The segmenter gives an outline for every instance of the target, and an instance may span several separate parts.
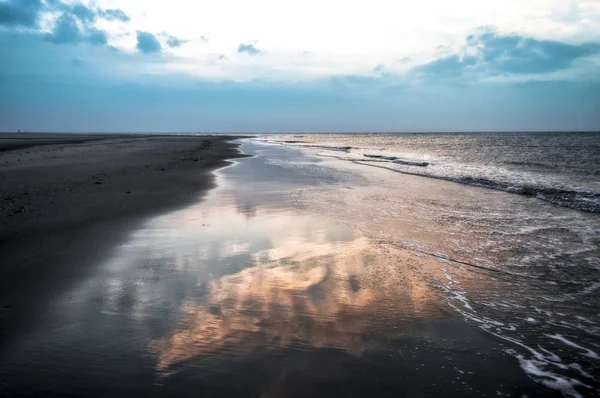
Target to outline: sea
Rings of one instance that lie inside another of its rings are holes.
[[[600,133],[425,133],[421,134],[265,134],[239,139],[241,152],[249,154],[214,172],[215,187],[187,206],[150,217],[134,227],[109,250],[88,261],[89,272],[60,289],[36,313],[34,326],[0,350],[0,396],[27,396],[394,397],[454,396],[569,397],[600,397]]]
[[[371,134],[326,134],[278,135],[276,141],[303,148],[318,149],[320,156],[331,156],[345,160],[384,168],[401,173],[434,178],[530,196],[561,206],[600,214],[600,133],[567,132],[563,133],[455,133]]]
[[[410,249],[424,256],[436,258],[442,265],[443,277],[425,277],[443,293],[446,304],[468,323],[489,333],[504,344],[504,351],[515,357],[524,372],[535,381],[573,397],[598,394],[600,366],[600,133],[563,132],[508,133],[312,134],[266,135],[260,138],[268,143],[298,148],[333,162],[330,167],[343,168],[370,176],[361,188],[347,195],[336,189],[329,199],[338,201],[326,211],[340,213],[353,228],[360,228],[374,240],[383,244]],[[350,204],[350,212],[339,211]]]

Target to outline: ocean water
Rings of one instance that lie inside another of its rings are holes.
[[[469,326],[440,304],[436,288],[428,285],[429,277],[420,277],[425,268],[439,275],[437,261],[423,258],[415,251],[384,246],[354,226],[361,218],[340,217],[339,212],[312,205],[337,192],[370,183],[366,175],[328,165],[321,158],[297,149],[245,140],[241,150],[255,157],[241,159],[216,173],[217,187],[192,205],[148,220],[93,266],[90,274],[59,292],[40,312],[34,328],[0,349],[0,396],[104,396],[317,397],[480,396],[485,395],[532,396],[556,393],[528,379],[510,354],[501,351],[488,335]]]
[[[470,133],[466,134],[448,133],[440,134],[431,133],[427,134],[327,134],[277,135],[275,140],[300,147],[307,147],[320,150],[322,156],[333,156],[354,162],[367,163],[402,173],[420,175],[533,196],[557,205],[593,212],[600,213],[600,133]]]
[[[245,140],[240,150],[252,155],[216,172],[216,187],[190,206],[149,219],[90,267],[90,273],[60,291],[40,309],[34,327],[14,341],[3,344],[0,353],[0,395],[13,396],[246,396],[277,397],[519,396],[599,396],[600,387],[600,213],[555,204],[531,194],[518,194],[397,172],[396,167],[427,168],[445,156],[446,169],[465,169],[445,146],[443,136],[420,136],[409,153],[401,143],[404,137],[364,135],[268,136]],[[542,182],[556,178],[585,190],[594,190],[594,179],[563,162],[572,179],[536,170]],[[505,169],[488,161],[488,170]],[[425,150],[437,145],[439,154]],[[418,146],[430,139],[437,144]]]
[[[543,133],[529,134],[487,133],[483,134],[333,134],[264,136],[260,138],[271,144],[298,147],[322,160],[329,167],[353,171],[366,177],[362,184],[303,196],[302,201],[314,201],[314,206],[326,213],[336,212],[349,225],[384,246],[411,250],[417,255],[438,260],[440,273],[423,276],[443,295],[448,306],[469,324],[487,332],[504,345],[504,350],[516,359],[525,373],[534,381],[573,397],[598,395],[598,375],[600,371],[600,163],[600,133]]]

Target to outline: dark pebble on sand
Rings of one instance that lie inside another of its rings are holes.
[[[101,185],[103,183],[99,181],[95,181],[94,184],[99,185]]]

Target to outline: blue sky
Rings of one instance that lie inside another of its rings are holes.
[[[600,130],[600,0],[489,0],[421,1],[415,4],[386,1],[301,1],[280,2],[268,0],[203,2],[122,0],[118,1],[0,0],[0,131],[62,131],[209,132],[386,131]]]

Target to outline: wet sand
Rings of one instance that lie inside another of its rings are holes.
[[[45,306],[27,317],[33,320],[27,331],[3,340],[0,357],[0,392],[7,394],[53,395],[289,397],[374,396],[559,396],[558,392],[531,381],[497,339],[463,321],[448,306],[441,291],[430,282],[446,279],[445,262],[371,238],[354,221],[362,215],[338,193],[366,185],[360,173],[324,167],[322,162],[297,150],[245,142],[242,151],[258,156],[238,160],[234,165],[216,170],[214,189],[187,205],[141,221],[97,250],[70,235],[70,245],[88,253],[86,271],[62,279],[68,282],[54,288]],[[55,251],[55,261],[62,261],[64,250]],[[25,283],[20,286],[26,296],[32,290]]]
[[[0,152],[46,145],[60,145],[77,144],[94,141],[103,141],[109,139],[116,139],[128,137],[136,138],[144,138],[144,135],[108,134],[68,134],[46,133],[0,133]]]
[[[215,185],[212,170],[228,164],[227,160],[241,156],[236,145],[229,143],[227,137],[108,135],[24,134],[0,135],[0,338],[3,343],[0,350],[6,347],[6,343],[35,325],[56,293],[88,273],[95,260],[104,256],[129,231],[135,228],[145,217],[180,207],[197,200],[201,194]]]

